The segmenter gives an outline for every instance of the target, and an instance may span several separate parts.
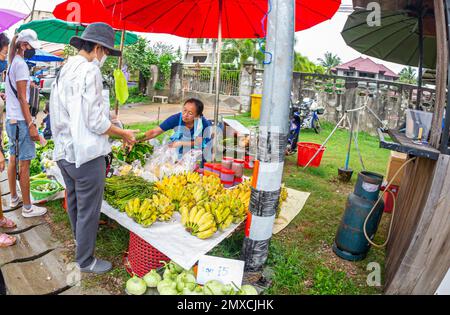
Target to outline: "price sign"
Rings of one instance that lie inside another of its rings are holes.
[[[211,256],[203,255],[199,260],[198,266],[197,279],[197,283],[204,285],[208,280],[217,280],[225,284],[231,284],[233,283],[240,288],[242,283],[244,268],[244,261]]]

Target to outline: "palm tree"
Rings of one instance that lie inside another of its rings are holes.
[[[318,60],[321,66],[322,66],[325,68],[327,73],[329,74],[331,73],[331,69],[341,64],[341,58],[338,56],[332,53],[327,51],[324,55],[324,58],[318,58]]]
[[[226,39],[223,44],[224,49],[222,51],[222,63],[237,63],[239,68],[242,68],[243,64],[247,61],[249,57],[252,57],[254,61],[258,63],[262,63],[264,59],[263,54],[259,51],[257,46],[258,44],[256,39]]]
[[[402,69],[399,74],[399,79],[398,81],[409,84],[417,84],[417,82],[416,71],[410,66],[409,66]]]
[[[294,71],[298,72],[311,73],[318,73],[322,74],[326,71],[325,70],[321,65],[317,65],[310,60],[305,56],[304,56],[297,52],[295,52],[294,57]]]

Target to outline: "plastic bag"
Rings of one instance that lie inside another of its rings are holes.
[[[115,90],[116,98],[122,106],[125,103],[129,96],[127,81],[121,69],[116,69],[114,70]]]

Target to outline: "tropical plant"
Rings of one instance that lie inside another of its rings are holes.
[[[250,57],[253,58],[253,61],[261,65],[264,60],[264,55],[259,49],[259,45],[257,39],[228,39],[223,42],[222,59],[223,64],[235,64],[237,69],[241,69],[244,64]]]
[[[331,69],[341,64],[341,58],[338,56],[332,53],[327,51],[324,55],[324,58],[318,58],[318,60],[321,66],[327,70],[325,71],[329,74],[331,73]]]
[[[417,84],[417,80],[416,71],[410,66],[409,66],[402,69],[399,74],[399,80],[397,81],[409,84]]]
[[[322,66],[318,65],[317,65],[308,58],[304,56],[297,52],[295,52],[294,57],[294,71],[298,72],[311,73],[315,73],[324,74],[326,70]]]

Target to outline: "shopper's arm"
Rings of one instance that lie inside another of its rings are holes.
[[[17,88],[18,98],[22,112],[23,115],[27,125],[29,129],[31,139],[34,141],[39,141],[39,135],[36,127],[33,123],[32,118],[29,107],[28,101],[26,95],[27,85],[27,81],[17,81],[16,84]]]
[[[145,133],[145,139],[143,141],[147,140],[152,139],[162,134],[164,131],[158,126],[153,129],[149,130],[146,132]]]

